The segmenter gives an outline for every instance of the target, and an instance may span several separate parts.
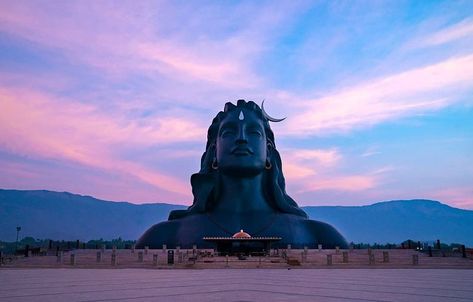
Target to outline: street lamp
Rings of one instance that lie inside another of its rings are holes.
[[[19,250],[18,249],[18,245],[19,233],[21,231],[21,227],[19,226],[17,226],[16,229],[17,233],[16,240],[16,244],[15,251]]]

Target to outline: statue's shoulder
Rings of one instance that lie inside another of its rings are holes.
[[[201,221],[202,220],[207,220],[206,215],[200,214],[191,214],[193,215],[182,216],[179,218],[173,217],[175,218],[169,220],[158,223],[152,226],[148,231],[159,232],[171,232],[176,233],[180,229],[189,225],[192,225]]]
[[[311,229],[318,232],[332,232],[330,233],[337,232],[338,234],[338,231],[331,225],[327,223],[321,221],[309,219],[308,218],[303,220],[304,225],[305,225]]]
[[[173,236],[177,233],[179,229],[180,221],[178,220],[167,220],[169,221],[164,221],[157,223],[149,228],[141,237],[142,238],[151,238],[157,236],[161,237],[166,236]]]
[[[164,221],[156,224],[149,228],[139,239],[136,244],[137,248],[143,248],[144,246],[148,246],[151,248],[161,248],[163,244],[167,244],[168,242],[173,241],[179,231],[180,225],[179,220],[174,220],[172,221]]]
[[[209,229],[209,223],[206,215],[200,214],[194,214],[158,223],[154,225],[145,232],[138,241],[136,245],[139,249],[148,246],[151,248],[162,248],[162,244],[166,244],[168,248],[174,248],[177,246],[189,248],[194,244],[202,245],[202,238],[209,232],[205,232]]]
[[[337,246],[341,248],[349,248],[346,240],[337,229],[333,226],[327,223],[315,220],[308,219],[304,219],[304,224],[308,231],[314,235],[322,245],[328,248],[333,248]]]
[[[341,248],[348,248],[347,242],[338,230],[333,226],[327,223],[291,214],[284,214],[286,220],[287,218],[287,224],[289,225],[293,232],[298,234],[298,238],[302,241],[308,241],[309,245],[317,241],[317,244],[322,244],[324,248],[334,248],[337,246]]]

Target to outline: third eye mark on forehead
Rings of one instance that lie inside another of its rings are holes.
[[[237,129],[240,123],[235,121],[229,121],[223,123],[220,128],[220,131],[226,129]],[[246,128],[253,128],[263,131],[263,129],[259,123],[253,122],[249,122],[251,123],[246,124]],[[243,123],[245,123],[244,120]]]

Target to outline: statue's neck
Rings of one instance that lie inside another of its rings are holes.
[[[220,181],[220,188],[219,197],[213,212],[238,214],[242,214],[242,215],[259,212],[260,213],[266,213],[273,212],[273,210],[265,199],[262,186],[263,174],[249,177],[235,177],[222,174]]]

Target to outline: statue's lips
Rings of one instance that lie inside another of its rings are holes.
[[[239,156],[252,155],[254,152],[250,149],[246,147],[237,147],[233,149],[232,148],[231,154]]]

